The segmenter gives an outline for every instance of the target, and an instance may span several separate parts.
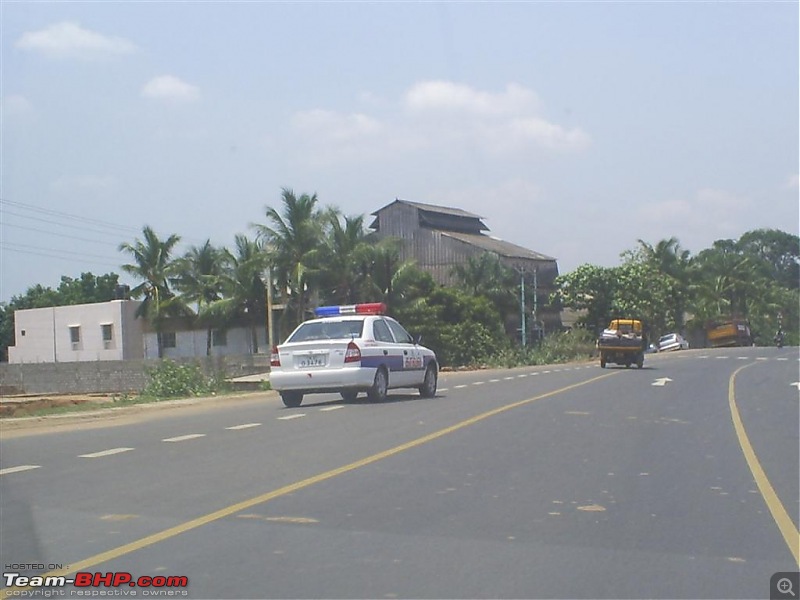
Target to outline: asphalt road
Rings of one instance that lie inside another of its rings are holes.
[[[365,399],[346,404],[333,395],[308,396],[300,408],[286,409],[275,394],[158,412],[145,418],[102,426],[7,436],[0,441],[0,556],[6,572],[72,577],[77,573],[130,573],[132,577],[187,577],[187,588],[104,587],[64,589],[65,598],[81,593],[140,597],[157,594],[194,598],[769,598],[772,573],[798,570],[800,507],[798,348],[735,348],[648,355],[644,369],[599,368],[598,363],[442,374],[435,400],[395,390],[387,403],[371,404]],[[21,590],[6,588],[5,597],[20,597]]]

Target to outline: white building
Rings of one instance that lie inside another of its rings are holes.
[[[208,333],[206,329],[197,329],[176,319],[171,323],[166,324],[161,334],[163,345],[163,358],[176,358],[199,357],[207,356]],[[212,329],[210,356],[224,356],[254,354],[255,350],[250,328],[236,325],[226,329]],[[151,328],[146,326],[144,333],[144,358],[150,359],[158,358],[158,343],[157,334]],[[270,349],[266,344],[266,327],[256,327],[257,347],[259,353],[269,353]]]
[[[132,359],[144,357],[142,320],[136,317],[136,311],[142,302],[131,300],[114,300],[109,302],[20,310],[14,312],[15,345],[8,348],[9,363],[71,362]]]
[[[14,311],[15,345],[8,348],[9,363],[40,363],[142,359],[158,358],[157,336],[148,322],[135,316],[142,301],[132,300],[114,300],[110,302],[18,310]],[[166,323],[162,332],[163,358],[180,358],[203,357],[207,355],[207,329],[198,329],[191,319],[174,319]],[[238,324],[225,330],[218,329],[212,330],[211,356],[245,355],[254,353],[251,328]],[[270,350],[266,343],[266,327],[256,327],[258,352],[267,354]]]

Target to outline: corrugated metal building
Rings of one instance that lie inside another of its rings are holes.
[[[465,264],[469,258],[488,251],[498,256],[502,264],[517,271],[530,292],[536,285],[539,310],[537,316],[547,332],[561,329],[560,311],[547,306],[550,295],[554,290],[554,281],[558,274],[557,259],[485,234],[490,229],[482,222],[483,217],[460,209],[433,205],[398,199],[372,213],[375,218],[370,227],[378,238],[395,237],[404,241],[401,251],[401,260],[414,260],[418,267],[430,273],[436,282],[445,285],[452,285],[456,282],[452,272],[454,266]],[[535,328],[531,322],[528,328]]]

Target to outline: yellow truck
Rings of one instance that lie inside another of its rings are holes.
[[[643,367],[646,344],[646,336],[642,321],[635,319],[613,319],[597,340],[596,346],[600,355],[600,368],[605,368],[607,363],[621,364],[629,367],[635,363],[639,369]]]
[[[747,320],[734,318],[732,319],[712,321],[706,324],[706,337],[709,347],[749,346],[753,344],[752,334]]]

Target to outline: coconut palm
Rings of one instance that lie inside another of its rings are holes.
[[[252,224],[257,233],[257,239],[266,245],[274,269],[273,273],[286,313],[293,309],[293,323],[288,319],[282,320],[282,326],[287,334],[290,327],[302,322],[306,310],[308,286],[310,282],[310,277],[318,263],[323,236],[322,216],[320,210],[316,208],[318,201],[317,195],[302,194],[298,198],[291,189],[283,188],[281,196],[283,207],[281,212],[271,207],[267,207],[265,213],[268,224]]]
[[[345,217],[342,224],[339,210],[329,209],[323,217],[326,224],[325,251],[321,255],[321,267],[317,275],[324,301],[334,304],[349,304],[365,301],[366,284],[374,257],[373,244],[367,241],[367,235],[364,229],[364,216]]]
[[[235,252],[225,250],[226,275],[224,284],[225,299],[217,302],[214,306],[223,314],[243,317],[249,324],[253,352],[257,354],[259,350],[257,330],[266,323],[266,288],[263,275],[269,264],[267,255],[259,242],[248,238],[244,235],[235,235]]]
[[[639,255],[644,262],[668,278],[668,283],[671,290],[668,311],[671,315],[671,320],[678,330],[682,330],[684,326],[684,316],[688,299],[690,272],[690,251],[682,249],[676,236],[657,242],[655,246],[648,244],[639,238],[640,251]]]
[[[223,321],[210,308],[213,303],[220,300],[223,289],[223,252],[211,245],[210,239],[201,246],[193,246],[186,252],[184,256],[176,261],[174,269],[175,275],[171,280],[177,290],[181,292],[184,300],[189,303],[195,303],[199,321],[205,324],[207,329],[206,350],[206,355],[211,356],[212,332],[214,328],[223,325]]]
[[[122,243],[119,247],[120,251],[131,255],[133,263],[122,265],[122,269],[127,273],[143,281],[131,290],[131,297],[144,299],[137,311],[137,316],[146,318],[152,323],[157,335],[158,353],[159,358],[163,357],[163,349],[162,328],[164,319],[169,316],[175,316],[188,313],[187,307],[174,295],[169,286],[169,279],[175,269],[171,254],[181,237],[173,233],[164,240],[160,239],[151,227],[145,226],[143,230],[144,240],[136,239],[134,243]]]

